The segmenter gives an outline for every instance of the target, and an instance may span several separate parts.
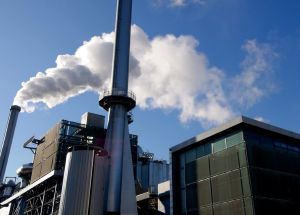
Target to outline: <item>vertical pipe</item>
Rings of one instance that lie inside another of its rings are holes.
[[[118,0],[115,28],[116,33],[114,50],[113,59],[112,83],[112,90],[115,89],[122,91],[128,91],[128,72],[129,64],[130,42],[131,18],[132,4],[132,0]]]
[[[129,138],[127,113],[128,109],[122,102],[111,105],[109,109],[109,119],[106,142],[105,144],[110,154],[109,163],[107,196],[107,214],[120,214],[121,210],[121,202],[127,200],[122,198],[122,186],[128,186],[124,184],[123,173],[124,142]],[[111,82],[112,92],[127,92],[128,88],[128,75],[129,65],[130,43],[131,18],[132,8],[132,0],[118,0],[117,7],[115,30],[115,34],[116,32],[113,60],[112,83]],[[125,197],[126,198],[133,198],[135,202],[135,192],[134,195]],[[132,165],[131,161],[127,161],[125,166]],[[132,175],[130,180],[126,181],[134,180]],[[131,174],[131,170],[126,174]]]
[[[8,121],[4,138],[1,148],[0,159],[0,183],[2,183],[6,169],[8,159],[10,152],[12,142],[16,125],[19,112],[21,111],[21,108],[19,106],[15,105],[13,105],[12,107],[11,105],[10,114],[8,120]]]

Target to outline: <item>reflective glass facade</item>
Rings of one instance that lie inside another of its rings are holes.
[[[240,125],[216,135],[209,137],[204,140],[191,144],[187,147],[172,153],[172,166],[173,214],[188,215],[198,214],[203,215],[246,215],[287,214],[300,214],[300,166],[300,141],[292,139],[268,131],[245,125]]]

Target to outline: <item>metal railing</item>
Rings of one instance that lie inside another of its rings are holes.
[[[107,96],[119,96],[128,97],[134,100],[136,100],[136,96],[133,92],[129,90],[127,91],[115,89],[111,89],[113,90],[104,90],[102,94],[102,97],[100,94],[100,99],[101,99]]]

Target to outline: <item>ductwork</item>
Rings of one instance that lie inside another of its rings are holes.
[[[19,106],[15,105],[13,105],[10,110],[10,114],[9,116],[5,134],[4,135],[4,139],[1,147],[0,160],[0,183],[2,183],[6,169],[7,164],[10,152],[12,142],[16,125],[19,112],[21,111],[21,108]]]

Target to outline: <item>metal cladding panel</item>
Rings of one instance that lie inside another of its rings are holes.
[[[72,151],[67,154],[64,177],[62,188],[61,201],[60,200],[59,215],[84,215],[89,214],[89,209],[90,191],[91,187],[93,170],[94,150],[80,150],[76,151]]]
[[[54,169],[54,165],[56,154],[56,153],[54,154],[49,157],[44,161],[43,160],[42,165],[40,177],[41,177],[47,174],[53,170]]]
[[[45,134],[43,145],[44,143],[45,147],[46,149],[49,145],[53,144],[57,144],[58,142],[59,133],[60,123],[57,124],[47,132],[46,136]]]
[[[48,158],[52,155],[57,152],[57,144],[53,144],[49,145],[44,149],[43,154],[43,160],[47,159]]]
[[[55,165],[58,150],[60,152],[59,135],[60,123],[55,125],[52,129],[50,129],[44,137],[43,142],[38,145],[37,148],[33,164],[33,173],[31,179],[31,183],[35,182],[37,180],[43,176],[54,170],[56,165]]]
[[[31,179],[30,183],[32,183],[40,178],[42,164],[41,163],[39,164],[34,167],[33,167]]]
[[[38,165],[42,162],[43,156],[43,152],[44,146],[45,145],[42,144],[38,145],[36,150],[34,159],[33,166],[34,167]]]
[[[90,126],[94,126],[100,128],[104,128],[104,124],[105,118],[104,116],[88,112],[84,114],[81,117],[81,124],[89,125]]]
[[[105,157],[95,156],[94,161],[93,173],[92,184],[89,214],[92,215],[102,215],[103,213],[104,204],[103,197],[104,199],[105,182],[105,178],[107,163],[107,157]]]

